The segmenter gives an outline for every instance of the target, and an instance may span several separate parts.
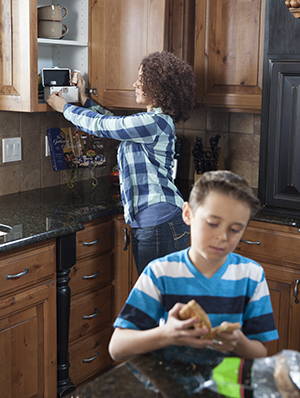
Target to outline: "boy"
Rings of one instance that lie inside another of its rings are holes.
[[[136,283],[114,325],[115,329],[109,347],[110,356],[117,361],[172,345],[202,348],[209,346],[224,354],[228,353],[247,358],[265,357],[267,353],[265,342],[279,338],[275,325],[268,288],[263,269],[258,263],[232,252],[239,242],[250,220],[261,207],[258,200],[245,180],[230,171],[206,172],[195,184],[190,195],[189,202],[184,203],[182,216],[184,221],[191,228],[191,247],[150,262]],[[198,339],[209,331],[205,328],[195,329],[191,326],[198,321],[195,317],[184,321],[179,319],[178,312],[190,299],[195,299],[208,314],[213,327],[225,322],[241,322],[242,329],[227,333],[220,333],[215,340]]]

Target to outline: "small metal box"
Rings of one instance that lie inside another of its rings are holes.
[[[70,103],[78,102],[78,90],[77,86],[70,85],[71,74],[71,70],[67,68],[61,68],[56,67],[52,68],[46,68],[42,69],[42,84],[44,88],[44,100],[46,101],[50,95],[54,92],[61,91],[62,95],[66,102],[72,102]]]

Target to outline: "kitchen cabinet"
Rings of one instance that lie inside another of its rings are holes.
[[[270,292],[274,315],[275,320],[279,335],[279,340],[268,343],[268,355],[272,355],[284,349],[289,349],[300,351],[300,265],[299,261],[300,251],[300,234],[298,228],[263,222],[251,221],[244,234],[242,240],[236,249],[237,253],[250,258],[261,264],[264,268]]]
[[[111,365],[112,361],[108,352],[108,345],[112,332],[113,298],[113,289],[112,285],[113,275],[113,246],[114,242],[113,231],[113,223],[110,216],[85,223],[85,229],[76,233],[76,264],[70,270],[71,307],[70,314],[69,346],[70,377],[75,386],[83,382]]]
[[[56,396],[57,383],[56,356],[56,286],[55,282],[56,260],[56,250],[55,239],[45,243],[32,245],[28,248],[14,250],[0,255],[0,374],[1,396],[6,398],[17,397],[29,398],[33,397],[50,398]]]
[[[38,75],[42,68],[55,66],[81,70],[86,79],[88,72],[88,24],[89,0],[64,0],[63,4],[68,10],[68,16],[63,21],[69,28],[67,35],[62,39],[48,39],[38,38],[37,7],[51,3],[49,0],[24,0],[20,1],[6,0],[1,0],[0,17],[2,37],[0,43],[1,65],[0,80],[1,84],[0,97],[0,110],[36,112],[41,111],[49,111],[50,107],[43,101],[39,102],[38,97]]]
[[[136,104],[133,84],[137,78],[139,65],[144,56],[156,51],[170,51],[181,57],[191,64],[193,63],[194,23],[194,0],[121,0],[100,0],[92,2],[91,13],[91,24],[93,28],[90,32],[90,66],[89,71],[90,87],[96,86],[98,90],[98,96],[92,98],[106,107],[111,108],[115,107],[129,109],[142,108]]]
[[[133,85],[137,78],[139,64],[144,56],[154,51],[161,51],[167,48],[167,43],[165,39],[165,34],[167,21],[166,6],[167,1],[163,0],[119,0],[92,1],[91,14],[91,24],[92,28],[90,40],[93,44],[90,49],[90,57],[91,61],[89,78],[92,86],[98,86],[98,96],[93,99],[107,107],[136,108],[135,96]]]
[[[93,89],[91,97],[106,107],[137,108],[133,87],[136,80],[140,62],[144,56],[154,51],[170,50],[192,62],[193,43],[194,0],[65,0],[63,4],[68,10],[68,15],[62,22],[69,27],[69,31],[63,39],[50,39],[38,38],[37,15],[37,7],[49,4],[50,0],[27,0],[15,2],[11,0],[1,0],[1,17],[2,39],[0,43],[0,54],[6,54],[2,58],[0,101],[0,110],[43,112],[52,110],[43,100],[38,100],[38,75],[42,69],[54,66],[80,70],[88,86]]]
[[[219,108],[233,111],[252,112],[260,112],[261,108],[264,30],[265,0],[247,0],[240,2],[233,0],[196,0],[195,54],[195,69],[197,84],[197,102],[208,107]]]
[[[116,318],[121,310],[133,286],[138,278],[138,274],[136,268],[132,252],[130,240],[130,227],[125,222],[123,215],[114,215],[115,243],[114,255],[115,259],[115,269],[114,282],[113,282],[115,294],[114,311],[114,318]]]
[[[300,190],[299,171],[300,163],[299,152],[300,144],[299,125],[300,112],[298,95],[300,82],[300,50],[298,44],[300,37],[300,20],[296,19],[286,6],[285,2],[271,1],[267,2],[266,11],[266,21],[264,63],[264,80],[262,106],[260,150],[259,186],[258,197],[266,210],[280,215],[286,215],[299,218],[300,200]]]

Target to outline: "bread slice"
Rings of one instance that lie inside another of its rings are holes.
[[[184,320],[189,319],[195,317],[200,321],[192,325],[196,328],[200,328],[207,327],[209,331],[208,333],[200,337],[201,338],[210,339],[214,339],[219,333],[224,332],[231,332],[241,328],[241,324],[238,322],[234,323],[230,323],[212,328],[210,320],[206,312],[195,300],[190,300],[179,312],[179,319]]]
[[[283,398],[300,398],[300,392],[299,390],[292,381],[289,372],[290,372],[290,368],[286,357],[282,353],[278,358],[275,363],[274,372],[274,380],[277,387],[278,391],[282,394]]]

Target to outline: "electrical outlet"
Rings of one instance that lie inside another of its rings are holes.
[[[48,141],[48,136],[45,136],[45,156],[48,157],[52,154],[50,154],[50,149]]]
[[[22,157],[21,138],[19,137],[16,138],[12,138],[2,139],[2,147],[3,163],[10,162],[21,161]]]

